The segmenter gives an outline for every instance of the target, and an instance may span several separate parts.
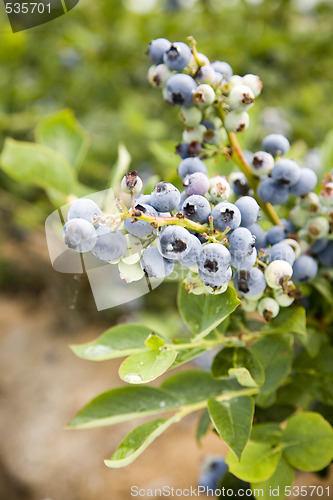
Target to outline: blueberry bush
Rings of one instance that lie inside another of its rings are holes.
[[[225,462],[217,460],[206,469],[201,482],[208,485],[231,480],[249,483],[254,491],[263,489],[268,499],[270,486],[280,485],[280,498],[293,482],[295,471],[322,471],[333,460],[333,349],[332,345],[333,205],[333,165],[326,164],[321,180],[311,165],[293,157],[289,139],[275,132],[262,138],[261,150],[253,152],[241,148],[237,138],[249,128],[251,110],[262,89],[261,79],[255,74],[237,75],[226,61],[211,62],[206,55],[198,51],[196,42],[191,36],[186,43],[159,38],[152,40],[147,51],[151,64],[147,73],[148,82],[159,91],[183,125],[182,137],[176,147],[178,169],[171,179],[141,178],[138,171],[130,171],[128,154],[122,145],[119,149],[119,160],[107,184],[118,195],[108,213],[91,199],[89,188],[78,180],[78,172],[89,147],[87,134],[68,109],[43,118],[36,128],[35,143],[6,139],[0,160],[2,169],[14,180],[43,188],[55,206],[71,203],[63,229],[63,239],[70,252],[85,254],[119,269],[122,278],[129,284],[145,278],[151,287],[159,280],[179,282],[177,304],[184,326],[176,337],[142,324],[123,323],[112,327],[90,343],[71,346],[76,355],[84,359],[96,361],[124,358],[118,375],[127,384],[100,394],[81,409],[68,425],[72,429],[112,425],[141,417],[153,417],[131,431],[105,463],[108,467],[117,468],[130,464],[160,435],[189,414],[199,412],[197,440],[212,430],[230,447]],[[202,368],[181,370],[166,376],[158,387],[146,385],[169,371],[191,361]]]

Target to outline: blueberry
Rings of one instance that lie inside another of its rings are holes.
[[[190,128],[195,127],[201,122],[202,118],[202,113],[197,107],[193,106],[189,107],[187,107],[181,108],[180,112],[180,116],[182,121],[185,125],[186,127]]]
[[[200,195],[191,195],[185,199],[181,208],[181,212],[185,215],[185,217],[196,222],[202,223],[206,223],[209,215],[211,214],[211,209],[210,204],[206,198]]]
[[[266,321],[270,321],[270,320],[278,315],[280,308],[280,307],[277,301],[269,297],[264,297],[266,298],[261,299],[259,303],[257,308],[260,315],[262,315]]]
[[[169,104],[182,106],[189,107],[193,105],[192,96],[197,87],[196,83],[194,79],[188,75],[184,74],[175,74],[170,77],[167,81],[165,89],[165,99]]]
[[[287,235],[285,229],[282,227],[278,225],[271,227],[267,233],[266,240],[266,244],[271,245],[278,243],[284,239],[285,239]]]
[[[249,110],[253,106],[255,98],[253,92],[248,86],[244,85],[237,85],[232,87],[230,91],[228,100],[230,107],[234,110],[240,112]]]
[[[162,87],[164,86],[166,82],[172,75],[172,73],[165,64],[157,64],[159,65],[154,65],[152,66],[148,69],[147,78],[149,82],[152,86],[157,88]]]
[[[238,256],[244,255],[252,253],[252,250],[255,245],[255,238],[252,234],[249,229],[240,227],[235,229],[230,236],[229,241],[229,251]]]
[[[150,203],[157,211],[164,212],[168,212],[174,210],[178,207],[180,200],[180,192],[175,186],[170,183],[166,182],[158,182],[150,196]]]
[[[274,159],[272,155],[264,151],[258,151],[253,155],[251,163],[251,168],[254,174],[258,176],[265,175],[269,174],[272,170],[274,166]]]
[[[264,150],[274,156],[279,156],[284,155],[288,152],[290,148],[290,144],[287,138],[280,134],[270,134],[263,139],[262,145]]]
[[[214,89],[209,85],[204,83],[199,85],[198,86],[193,95],[193,101],[198,107],[202,108],[206,107],[214,103],[216,95]]]
[[[127,218],[124,222],[125,229],[131,234],[139,238],[143,238],[147,236],[153,232],[153,228],[149,222],[141,220],[136,221],[132,218]],[[151,206],[147,204],[141,203],[139,200],[135,205],[136,210],[148,215],[157,217],[157,213],[155,209]]]
[[[256,223],[252,225],[248,227],[248,228],[256,240],[255,243],[255,248],[258,250],[265,248],[266,244],[266,233],[258,223]]]
[[[215,71],[221,74],[226,81],[227,79],[227,81],[232,77],[233,73],[232,67],[227,62],[221,61],[216,61],[211,64],[211,65]]]
[[[220,203],[213,208],[212,213],[214,226],[221,231],[225,231],[228,225],[232,231],[237,228],[240,224],[241,220],[241,214],[237,206],[226,201]]]
[[[140,263],[141,267],[147,276],[151,278],[163,278],[170,275],[174,268],[174,262],[166,259],[162,256],[156,247],[150,247],[145,249],[141,257]]]
[[[318,258],[321,265],[331,268],[333,268],[333,241],[331,241],[326,247],[325,249],[318,254]]]
[[[194,142],[189,144],[187,143],[179,143],[176,147],[176,154],[180,156],[183,160],[189,157],[196,157],[200,152],[201,148],[201,144],[197,142]]]
[[[290,192],[297,196],[303,196],[311,191],[316,187],[317,181],[317,177],[316,173],[312,170],[308,168],[302,168],[299,179],[295,184],[291,186]]]
[[[281,223],[282,223],[287,233],[294,233],[295,231],[295,227],[291,221],[286,219],[281,219]]]
[[[282,159],[276,163],[271,173],[272,178],[279,184],[287,186],[291,186],[297,183],[301,175],[301,170],[297,163],[290,159]]]
[[[95,245],[97,240],[97,236],[96,231],[94,227],[91,223],[86,220],[82,218],[72,218],[68,221],[67,221],[63,227],[63,236],[65,243],[69,248],[73,249],[78,252],[87,252],[93,249]]]
[[[275,243],[271,248],[267,249],[268,258],[269,262],[271,262],[277,260],[283,260],[287,261],[290,265],[293,265],[295,261],[295,253],[291,246],[289,244],[285,243]]]
[[[253,248],[252,252],[250,254],[240,255],[235,254],[231,253],[231,265],[235,268],[239,270],[245,270],[249,269],[255,265],[257,256],[257,252],[256,248]]]
[[[198,266],[200,271],[208,276],[221,275],[225,275],[226,272],[231,262],[231,256],[227,248],[223,245],[219,243],[210,243],[202,247],[202,252],[199,257],[198,262]]]
[[[273,289],[277,289],[281,288],[283,281],[288,278],[290,279],[293,274],[293,270],[291,265],[287,261],[283,260],[274,260],[269,264],[265,270],[265,275],[266,281],[269,287]]]
[[[241,226],[246,227],[250,226],[255,223],[258,219],[260,214],[260,207],[254,198],[249,196],[244,196],[238,199],[235,204],[239,210],[241,214]]]
[[[174,42],[166,51],[163,56],[163,61],[168,67],[170,69],[174,71],[182,71],[190,62],[192,57],[192,53],[190,48],[185,43],[181,42]]]
[[[170,41],[164,38],[158,38],[153,40],[152,40],[149,45],[147,51],[147,53],[154,65],[155,64],[159,64],[163,63],[163,58],[165,53],[170,49],[171,45]]]
[[[270,203],[273,205],[280,205],[284,204],[288,201],[289,197],[289,190],[287,186],[279,184],[270,178],[266,178],[261,181],[258,187],[257,193],[264,203]]]
[[[235,288],[244,294],[244,295],[249,297],[259,295],[263,293],[266,287],[266,282],[264,274],[257,268],[254,267],[249,270],[239,270],[235,273],[234,282]]]
[[[319,254],[325,250],[329,243],[329,241],[325,238],[319,238],[321,239],[317,239],[313,245],[311,247],[311,253],[315,255]]]
[[[180,259],[186,256],[189,252],[192,246],[192,242],[191,235],[186,229],[179,226],[167,226],[160,235],[157,241],[157,246],[159,251],[162,256],[168,259],[173,260]]]
[[[238,196],[244,196],[248,194],[250,188],[246,177],[242,172],[236,172],[229,175],[229,182],[232,188],[235,195]]]
[[[77,218],[84,219],[93,224],[102,214],[101,210],[95,202],[87,198],[80,198],[73,203],[69,209],[67,217],[68,222],[71,219]],[[98,223],[96,223],[94,227],[98,227]]]
[[[185,267],[191,267],[196,265],[200,254],[202,249],[201,243],[199,239],[195,236],[191,234],[191,248],[187,255],[185,255],[185,257],[179,259],[179,263]]]
[[[196,172],[189,175],[184,178],[183,183],[184,189],[187,195],[203,195],[207,193],[209,189],[209,181],[207,175],[201,172]]]
[[[196,172],[200,172],[206,175],[207,175],[207,168],[205,164],[200,158],[196,157],[190,157],[182,160],[178,167],[178,174],[181,179],[183,179],[187,176]]]
[[[257,97],[261,92],[263,85],[258,75],[251,74],[247,74],[242,78],[242,82],[249,87],[250,87],[255,97]]]
[[[302,255],[296,259],[293,266],[293,281],[301,283],[305,283],[309,281],[315,277],[318,271],[318,265],[316,261],[312,256]]]
[[[250,122],[249,116],[246,111],[240,112],[236,111],[231,111],[226,115],[225,122],[225,126],[228,131],[233,133],[245,131],[248,127]]]
[[[99,227],[96,231],[97,236],[97,240],[92,252],[97,258],[105,262],[115,260],[121,258],[125,254],[127,247],[126,240],[123,234],[118,231],[114,231],[109,227]]]
[[[215,274],[203,272],[200,268],[198,271],[198,274],[200,278],[203,282],[205,286],[209,286],[212,288],[220,288],[225,285],[227,285],[232,278],[232,271],[231,267],[227,267],[223,272],[219,272]]]
[[[216,76],[214,68],[209,64],[205,64],[205,65],[199,67],[195,74],[195,78],[198,82],[206,84],[209,84],[214,82]]]

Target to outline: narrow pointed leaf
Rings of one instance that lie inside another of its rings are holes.
[[[226,401],[219,402],[213,399],[208,400],[208,409],[210,417],[216,429],[221,437],[231,449],[239,460],[249,439],[254,412],[254,400],[249,396],[240,396]]]
[[[123,361],[119,369],[119,377],[126,382],[133,384],[138,384],[147,383],[155,379],[166,371],[173,363],[178,352],[171,350],[153,351],[149,350],[149,351],[131,355]]]

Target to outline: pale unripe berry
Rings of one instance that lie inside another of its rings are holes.
[[[206,128],[202,125],[200,124],[196,126],[196,127],[184,130],[182,137],[184,143],[190,143],[196,141],[200,143],[203,142],[204,134],[206,130]]]
[[[123,178],[121,182],[121,189],[126,193],[140,193],[142,189],[143,185],[141,178],[138,175],[136,171],[132,171],[134,172],[127,172]]]
[[[329,226],[329,222],[327,218],[321,216],[310,218],[306,226],[306,229],[309,236],[313,239],[317,239],[326,237],[328,235],[330,227]]]
[[[201,122],[202,118],[202,112],[197,107],[193,106],[188,108],[182,107],[180,110],[180,116],[182,121],[185,125],[186,127],[191,128],[196,127]]]
[[[231,111],[226,115],[225,122],[226,129],[230,132],[242,132],[246,130],[249,125],[250,119],[249,120],[249,115],[245,112],[241,112]]]
[[[238,85],[231,88],[228,100],[231,108],[236,111],[247,111],[252,107],[254,103],[255,97],[252,91],[249,86],[243,85]]]
[[[260,315],[261,315],[268,321],[278,315],[280,309],[279,305],[277,301],[271,298],[267,297],[264,298],[259,301],[258,305],[257,309]]]
[[[282,289],[275,289],[273,292],[274,298],[280,306],[281,307],[288,307],[293,303],[295,299],[286,294]]]
[[[246,85],[251,88],[252,91],[255,97],[259,96],[261,92],[263,85],[258,75],[250,74],[246,74],[243,78],[243,84]]]
[[[229,198],[231,190],[230,186],[226,178],[227,177],[216,175],[218,176],[215,176],[209,180],[210,188],[209,192],[212,198],[216,201],[221,201],[226,200]]]
[[[292,266],[286,261],[280,260],[275,260],[268,265],[265,271],[265,276],[268,286],[274,289],[279,289],[282,285],[282,283],[286,277],[290,278],[292,276],[293,272]]]
[[[154,65],[152,66],[148,69],[147,78],[150,84],[154,87],[163,87],[168,79],[172,74],[172,73],[165,64],[160,64],[156,66]]]
[[[194,91],[193,96],[193,102],[197,104],[200,108],[213,104],[215,100],[215,92],[213,88],[209,85],[205,83],[201,83],[203,84],[198,85],[197,89]]]

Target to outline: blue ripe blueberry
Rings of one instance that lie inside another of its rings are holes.
[[[96,229],[97,240],[92,252],[97,258],[105,262],[116,260],[122,257],[125,253],[127,249],[127,245],[126,240],[123,234],[118,231],[114,231],[109,227],[102,227],[102,226]]]
[[[290,265],[293,265],[295,261],[295,253],[291,246],[289,244],[285,243],[276,243],[270,248],[266,250],[266,251],[268,255],[268,261],[271,262],[277,260],[283,260],[287,261]]]
[[[232,68],[229,63],[222,61],[216,61],[211,64],[211,65],[216,72],[221,74],[223,78],[224,79],[228,81],[232,76],[233,72]]]
[[[163,55],[163,59],[164,63],[168,66],[168,68],[174,71],[181,71],[190,63],[192,56],[191,50],[188,45],[182,42],[174,42]]]
[[[176,147],[176,154],[180,156],[183,160],[189,157],[196,157],[199,153],[201,149],[201,144],[197,142],[193,142],[191,143],[179,143]]]
[[[257,257],[257,252],[256,248],[253,248],[252,252],[250,254],[240,255],[235,254],[231,253],[231,266],[239,270],[247,270],[251,268],[255,265]]]
[[[326,247],[325,249],[318,254],[318,257],[320,264],[329,268],[333,268],[333,241],[331,241]]]
[[[290,159],[280,159],[275,165],[271,173],[272,178],[279,184],[287,186],[291,186],[297,183],[299,179],[301,174],[301,170],[297,163]]]
[[[196,236],[192,235],[191,236],[191,248],[188,254],[184,257],[179,259],[179,263],[185,267],[191,267],[196,265],[200,254],[202,250],[201,242],[200,241]]]
[[[266,244],[271,245],[278,243],[287,237],[287,236],[286,232],[284,228],[278,225],[274,225],[276,226],[271,227],[267,233],[266,240]]]
[[[191,248],[192,244],[191,234],[184,228],[179,226],[167,226],[160,235],[157,241],[157,247],[160,253],[164,258],[172,260],[180,259],[186,256],[189,252]]]
[[[180,193],[180,201],[178,207],[178,211],[182,211],[182,207],[184,202],[187,197],[187,195],[185,191],[184,191]]]
[[[93,249],[95,245],[97,240],[97,236],[96,231],[94,227],[91,223],[86,220],[82,218],[73,218],[67,221],[63,227],[63,237],[66,245],[70,248],[78,252],[87,252]]]
[[[220,288],[228,283],[232,278],[232,271],[231,267],[226,268],[228,269],[223,270],[223,272],[218,272],[215,274],[203,272],[200,268],[198,271],[199,278],[203,281],[204,285],[209,286],[212,288]]]
[[[125,229],[131,234],[139,238],[144,238],[153,232],[154,230],[150,223],[146,221],[140,220],[135,221],[133,218],[127,218],[124,222]],[[156,210],[152,206],[143,203],[137,202],[135,205],[135,209],[138,211],[151,216],[157,216]]]
[[[215,206],[212,211],[213,221],[215,227],[221,231],[225,231],[228,226],[232,231],[238,227],[239,227],[241,220],[241,214],[237,206],[228,202],[224,201]]]
[[[321,239],[317,239],[313,245],[311,247],[311,253],[315,255],[316,255],[324,251],[328,245],[329,243],[329,241],[325,238],[319,238]]]
[[[266,234],[267,234],[258,223],[256,223],[252,225],[248,227],[248,228],[256,240],[255,243],[255,248],[258,250],[262,249],[266,247]]]
[[[312,170],[308,168],[302,168],[299,179],[295,184],[291,186],[290,191],[293,194],[297,196],[304,196],[315,188],[317,183],[317,177],[316,173]]]
[[[207,175],[207,168],[205,164],[200,158],[196,157],[190,157],[182,160],[178,167],[178,174],[179,176],[182,180],[187,176],[197,172],[200,172],[206,175]]]
[[[175,74],[170,77],[167,81],[164,95],[165,99],[169,104],[182,106],[185,107],[189,107],[193,105],[192,96],[193,98],[193,92],[197,89],[197,84],[193,78],[186,74]]]
[[[209,189],[209,181],[208,176],[201,172],[196,172],[189,175],[184,178],[183,183],[184,189],[187,195],[203,195],[207,193]]]
[[[205,64],[207,65],[200,66],[196,72],[195,74],[195,78],[198,82],[202,83],[209,84],[214,82],[216,77],[214,68],[209,64]]]
[[[220,275],[224,275],[230,265],[231,261],[231,256],[227,248],[223,245],[219,243],[210,243],[202,247],[202,251],[199,257],[198,262],[198,266],[200,271],[205,274],[209,276]]]
[[[153,40],[152,40],[149,45],[147,51],[147,53],[151,60],[153,64],[159,64],[163,63],[163,58],[165,53],[170,49],[171,45],[170,41],[164,38],[158,38]]]
[[[174,268],[174,262],[166,259],[161,255],[156,247],[147,247],[144,251],[141,257],[140,264],[142,269],[145,273],[147,277],[152,278],[163,278],[170,275]]]
[[[259,295],[263,293],[266,287],[266,282],[264,274],[257,268],[253,267],[248,270],[239,270],[235,273],[234,280],[234,284],[237,290],[238,290],[248,297]]]
[[[293,266],[293,281],[301,283],[305,283],[309,281],[315,277],[318,271],[318,265],[316,261],[313,257],[306,255],[302,255],[296,259]]]
[[[150,203],[157,211],[164,212],[168,212],[174,210],[178,207],[180,200],[180,193],[178,189],[172,184],[167,182],[158,182],[150,196]]]
[[[229,179],[228,179],[231,186],[235,195],[238,196],[243,196],[247,195],[250,189],[246,176],[241,172],[237,172],[230,174]]]
[[[270,203],[273,205],[285,204],[289,198],[289,189],[287,186],[279,184],[270,178],[265,178],[259,184],[257,193],[264,203]]]
[[[136,199],[136,203],[145,204],[149,205],[150,199],[150,195],[148,195],[140,194]]]
[[[257,202],[253,197],[247,196],[243,196],[236,201],[235,204],[239,210],[241,214],[241,226],[246,227],[250,226],[255,223],[256,223],[260,215],[260,207]]]
[[[279,156],[284,155],[288,152],[290,148],[290,144],[287,138],[281,134],[270,134],[263,139],[262,145],[264,150],[274,156]]]
[[[249,229],[241,227],[235,229],[230,236],[229,241],[229,251],[238,256],[249,254],[251,254],[253,249],[255,245],[255,238]]]
[[[213,475],[208,471],[200,475],[199,479],[198,484],[201,487],[200,492],[203,487],[207,493],[207,496],[210,490],[214,491],[218,489],[218,481],[217,481],[215,476]]]
[[[281,219],[281,223],[282,223],[287,233],[295,233],[296,230],[295,227],[291,221],[287,219]]]
[[[206,198],[200,195],[192,195],[185,199],[182,205],[181,210],[185,217],[196,222],[203,223],[207,222],[207,220],[211,213],[211,209],[210,204]]]
[[[258,151],[253,155],[251,163],[251,169],[254,174],[258,176],[266,175],[270,173],[274,167],[274,159],[272,155],[264,151]]]
[[[95,202],[87,198],[80,198],[73,203],[69,209],[67,217],[67,221],[68,220],[76,218],[84,219],[93,224],[102,214],[101,210]],[[100,224],[96,223],[95,228]]]

